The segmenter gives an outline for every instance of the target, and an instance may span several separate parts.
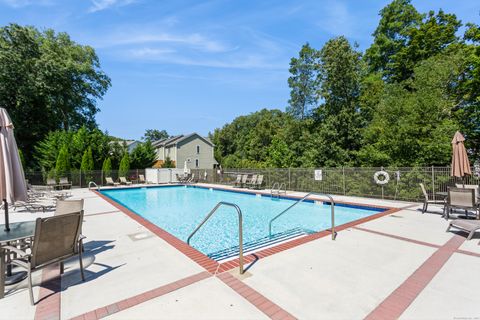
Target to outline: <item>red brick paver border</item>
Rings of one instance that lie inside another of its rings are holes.
[[[258,309],[272,319],[278,320],[291,319],[296,319],[295,317],[268,299],[264,296],[229,273],[227,272],[217,275],[217,277],[232,289],[252,304]]]
[[[209,273],[205,271],[179,280],[159,287],[134,296],[108,305],[80,315],[72,318],[76,320],[93,320],[100,319],[113,314],[135,306],[147,301],[164,295],[179,289],[213,276]]]
[[[457,249],[458,249],[465,240],[462,236],[454,235],[448,242],[436,251],[411,275],[366,317],[367,320],[375,320],[380,319],[385,320],[394,319],[398,319],[429,283]]]
[[[55,320],[60,319],[61,297],[61,283],[60,268],[58,264],[55,264],[45,268],[42,272],[42,284],[39,290],[39,295],[36,301],[35,320]]]

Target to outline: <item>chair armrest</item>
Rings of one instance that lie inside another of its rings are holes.
[[[30,254],[28,254],[24,251],[12,246],[2,246],[2,249],[16,253],[18,255],[23,258],[26,257],[30,256]]]

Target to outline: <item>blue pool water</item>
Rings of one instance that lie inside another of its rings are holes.
[[[274,199],[270,197],[196,187],[174,186],[159,187],[103,190],[102,193],[185,242],[189,235],[216,204],[221,201],[230,202],[236,204],[241,208],[243,215],[243,223],[244,243],[253,243],[269,237],[269,221],[279,213],[293,204],[296,200],[284,199]],[[214,255],[218,252],[238,245],[238,220],[236,210],[230,207],[221,207],[191,240],[191,245],[200,251],[208,255]],[[276,234],[293,233],[312,233],[331,228],[330,205],[303,201],[273,223],[272,233]],[[377,213],[379,209],[363,207],[337,206],[335,208],[335,222],[337,226],[355,220]]]

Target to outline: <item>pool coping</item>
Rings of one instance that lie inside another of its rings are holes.
[[[91,191],[137,222],[168,243],[209,272],[213,274],[225,272],[239,266],[239,258],[237,258],[220,263],[208,257],[208,256],[187,244],[162,228],[154,224],[97,190],[91,190]],[[304,236],[295,238],[279,244],[247,254],[244,258],[244,264],[254,263],[258,260],[318,239],[331,235],[331,231],[327,229]],[[337,203],[356,207],[385,209],[385,211],[379,212],[366,217],[349,222],[341,225],[335,226],[335,231],[338,232],[369,221],[398,212],[402,209],[375,205],[365,205],[357,203],[338,201]],[[144,188],[154,187],[183,186],[188,186],[242,193],[269,195],[269,193],[258,190],[246,190],[238,191],[226,188],[197,185],[172,184],[166,185],[147,185],[117,188],[103,188],[100,190],[114,190]],[[302,198],[302,196],[288,195],[280,197],[292,200],[297,200]]]

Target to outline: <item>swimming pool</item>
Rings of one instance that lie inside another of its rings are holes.
[[[277,199],[266,196],[192,186],[163,186],[159,187],[110,189],[101,191],[101,193],[183,241],[187,241],[188,237],[214,206],[221,201],[231,202],[239,206],[243,214],[243,240],[246,252],[304,235],[331,228],[330,211],[330,205],[308,201],[303,202],[294,207],[286,214],[282,216],[273,223],[272,230],[273,237],[269,237],[269,221],[279,213],[293,204],[296,200],[284,198]],[[190,245],[213,259],[220,260],[231,257],[238,253],[238,219],[235,209],[228,207],[221,207],[197,233],[191,240]],[[336,205],[335,210],[335,224],[339,225],[366,217],[385,210],[376,208]]]

